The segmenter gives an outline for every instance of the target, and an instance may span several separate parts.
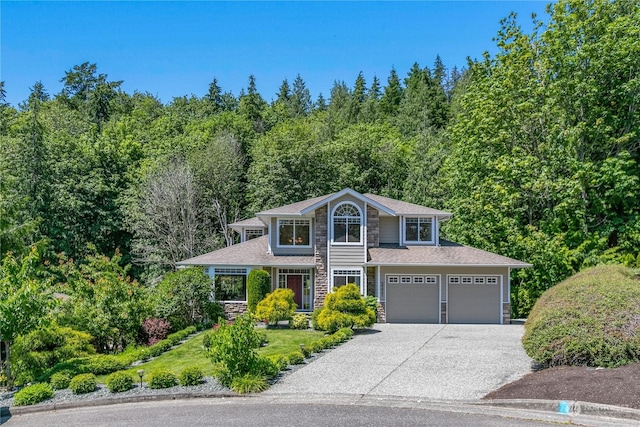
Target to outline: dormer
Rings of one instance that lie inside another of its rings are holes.
[[[229,227],[235,231],[240,235],[240,243],[245,242],[262,236],[267,234],[268,226],[262,222],[259,218],[255,217],[230,224]]]

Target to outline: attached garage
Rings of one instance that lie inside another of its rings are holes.
[[[465,275],[452,275],[447,277],[447,323],[488,324],[501,323],[502,311],[501,288],[501,276]]]
[[[440,319],[440,284],[439,276],[435,275],[386,275],[386,321],[390,323],[439,323]]]

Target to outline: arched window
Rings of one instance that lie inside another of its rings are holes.
[[[359,208],[354,204],[348,202],[344,202],[336,207],[333,214],[333,242],[340,243],[360,243],[362,240],[362,216]]]

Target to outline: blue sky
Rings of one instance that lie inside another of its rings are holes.
[[[480,58],[484,51],[497,52],[493,40],[499,28],[499,20],[515,10],[524,29],[530,28],[530,16],[533,11],[542,19],[547,1],[492,1],[336,2],[146,2],[113,1],[109,2],[35,2],[2,0],[0,4],[1,20],[1,47],[0,80],[5,81],[8,102],[15,106],[28,97],[29,88],[40,80],[51,95],[58,93],[62,87],[60,80],[66,71],[84,62],[96,63],[100,72],[108,75],[109,80],[122,80],[125,92],[150,92],[166,103],[176,96],[190,95],[203,96],[215,76],[222,89],[237,94],[246,87],[249,74],[255,74],[258,90],[267,101],[272,100],[285,77],[291,84],[298,73],[302,76],[315,99],[321,91],[327,99],[334,80],[344,80],[350,88],[361,70],[368,85],[375,74],[385,84],[392,65],[403,78],[414,62],[431,67],[438,53],[448,68],[465,66],[467,57]]]

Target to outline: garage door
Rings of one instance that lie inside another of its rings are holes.
[[[439,323],[440,315],[440,304],[439,283],[438,276],[410,275],[387,276],[386,295],[386,304],[385,309],[387,322],[392,323]]]
[[[501,320],[500,276],[448,276],[448,286],[447,305],[448,323],[493,324],[499,324]]]

